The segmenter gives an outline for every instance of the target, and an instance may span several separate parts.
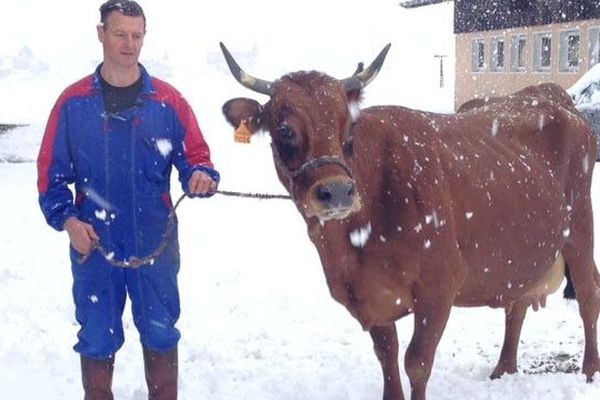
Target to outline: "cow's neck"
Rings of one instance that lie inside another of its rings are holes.
[[[423,247],[422,239],[417,238],[420,224],[424,229],[426,221],[416,182],[409,182],[414,163],[412,154],[397,154],[395,160],[388,162],[392,154],[387,154],[389,150],[360,135],[355,142],[355,158],[348,160],[361,198],[362,209],[341,221],[334,220],[322,223],[316,218],[306,218],[309,235],[318,250],[332,297],[344,305],[353,316],[359,320],[365,329],[372,325],[390,322],[413,309],[412,287],[419,273],[421,260],[415,257]],[[392,165],[394,170],[385,170],[386,165]],[[377,158],[360,156],[378,154]]]
[[[381,232],[383,213],[372,210],[368,202],[362,210],[341,221],[319,222],[316,218],[307,220],[309,234],[319,253],[327,282],[332,297],[346,307],[349,312],[367,329],[372,325],[391,321],[408,312],[412,305],[412,296],[410,290],[410,283],[415,277],[402,274],[402,266],[394,264],[401,249],[398,243],[388,242]],[[402,257],[410,263],[408,254]],[[375,285],[383,290],[373,290]]]

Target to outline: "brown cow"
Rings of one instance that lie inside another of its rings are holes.
[[[435,352],[453,305],[503,307],[506,311],[505,341],[492,378],[517,371],[516,356],[521,327],[528,307],[544,301],[546,295],[555,291],[563,280],[566,260],[575,287],[585,334],[583,370],[589,381],[600,368],[597,346],[596,323],[600,308],[600,294],[593,257],[592,207],[589,193],[597,145],[588,126],[556,85],[529,89],[455,115],[432,114],[397,106],[376,106],[359,111],[356,105],[362,89],[377,75],[390,45],[386,47],[369,67],[341,81],[316,71],[290,73],[273,82],[255,78],[242,71],[226,48],[220,44],[233,75],[242,85],[271,97],[264,106],[251,99],[235,98],[222,107],[227,120],[236,127],[245,119],[251,131],[266,130],[270,133],[275,166],[279,177],[306,221],[309,236],[318,250],[331,295],[349,311],[371,335],[384,377],[383,400],[404,399],[398,369],[398,343],[394,321],[413,312],[415,329],[405,355],[405,368],[411,383],[411,400],[424,400]]]

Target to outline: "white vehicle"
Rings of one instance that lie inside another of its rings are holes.
[[[590,122],[595,135],[600,144],[600,64],[597,64],[588,71],[573,85],[567,91],[572,98],[576,107]],[[597,161],[600,161],[600,145],[599,145]]]

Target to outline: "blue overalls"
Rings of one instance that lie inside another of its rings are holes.
[[[114,260],[128,261],[131,257],[143,257],[153,252],[161,241],[172,205],[170,194],[170,174],[173,166],[177,167],[183,190],[187,192],[187,184],[194,170],[203,170],[218,183],[220,174],[213,169],[209,150],[190,107],[177,91],[166,83],[149,76],[142,66],[142,91],[136,106],[122,112],[110,114],[104,112],[98,67],[94,75],[88,76],[65,90],[51,112],[38,159],[38,176],[39,202],[48,223],[57,230],[62,230],[65,221],[72,216],[91,224],[100,238],[100,242]],[[83,263],[79,263],[79,254],[71,247],[72,270],[74,279],[73,290],[77,320],[81,326],[75,350],[88,357],[102,359],[113,356],[125,341],[121,321],[127,293],[131,300],[133,317],[143,345],[158,351],[165,351],[175,347],[180,337],[176,324],[180,311],[177,277],[180,263],[176,225],[165,250],[152,264],[135,269],[114,267],[96,250]],[[76,195],[74,200],[69,185],[74,183]]]

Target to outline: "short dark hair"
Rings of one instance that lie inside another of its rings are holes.
[[[142,8],[136,1],[130,0],[109,0],[102,4],[99,10],[101,16],[100,20],[102,24],[105,24],[107,18],[110,13],[114,11],[118,11],[127,16],[135,17],[142,16],[144,20],[144,26],[146,23],[146,19]]]

